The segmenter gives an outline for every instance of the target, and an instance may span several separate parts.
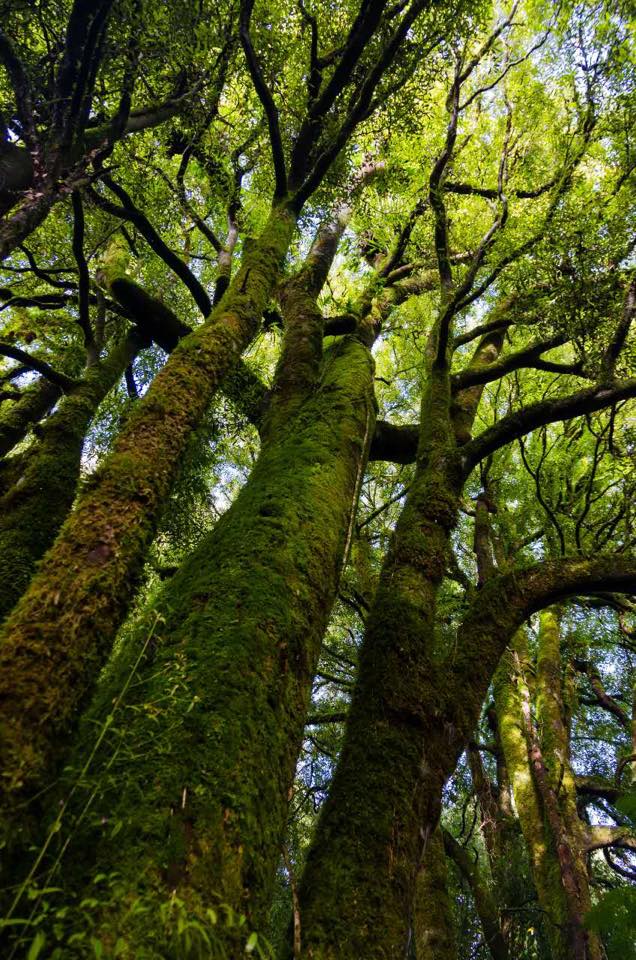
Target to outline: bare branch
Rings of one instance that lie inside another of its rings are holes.
[[[211,302],[204,288],[180,257],[166,245],[148,219],[135,205],[127,192],[108,175],[103,174],[101,178],[105,184],[123,203],[121,207],[111,202],[91,188],[87,191],[97,205],[117,217],[128,220],[133,223],[154,251],[183,282],[190,292],[203,316],[207,317],[211,310]]]
[[[72,196],[73,216],[74,214],[72,250],[77,264],[79,282],[78,287],[79,309],[78,321],[83,333],[88,365],[95,363],[98,358],[98,354],[90,321],[89,300],[90,276],[84,253],[84,211],[80,191],[73,191]]]
[[[0,354],[18,361],[22,364],[30,369],[39,373],[54,385],[58,386],[67,393],[75,385],[76,381],[64,374],[56,370],[47,363],[29,354],[24,350],[4,341],[0,341]]]
[[[631,720],[619,704],[606,692],[598,670],[591,662],[582,660],[576,658],[572,661],[576,670],[582,673],[588,677],[594,696],[596,704],[611,714],[628,730],[631,728]]]
[[[14,50],[7,36],[0,29],[0,60],[4,65],[11,81],[15,96],[17,112],[25,144],[36,160],[39,155],[40,147],[34,117],[32,92],[30,82],[23,63]]]
[[[279,200],[285,197],[287,193],[287,176],[284,153],[279,123],[278,111],[270,91],[266,84],[251,41],[250,32],[250,21],[255,0],[241,0],[240,17],[240,36],[250,75],[255,89],[264,109],[267,118],[275,177],[275,199]]]

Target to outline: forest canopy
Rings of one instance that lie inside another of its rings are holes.
[[[396,0],[173,0],[3,0],[0,22],[0,944],[8,960],[258,958],[329,960],[625,960],[636,957],[636,259],[636,11],[631,0]]]

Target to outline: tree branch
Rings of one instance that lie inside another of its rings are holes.
[[[419,434],[419,427],[415,425],[397,425],[381,420],[376,422],[376,428],[371,444],[369,456],[370,461],[384,460],[399,464],[407,464],[415,461]]]
[[[593,776],[585,776],[581,775],[576,777],[576,786],[577,794],[581,796],[599,797],[613,803],[617,801],[621,795],[621,790],[614,784]]]
[[[494,188],[487,188],[479,187],[469,184],[457,182],[447,181],[444,185],[445,192],[461,195],[467,195],[476,196],[495,201],[498,197],[498,191]],[[557,178],[552,178],[541,186],[537,188],[528,190],[510,188],[508,192],[508,196],[520,199],[532,199],[537,198],[550,190],[557,183]]]
[[[88,365],[95,363],[99,357],[90,321],[89,302],[90,277],[84,253],[84,230],[85,224],[83,206],[80,192],[75,190],[72,194],[73,220],[73,231],[72,250],[76,261],[79,279],[78,290],[78,321],[84,336],[84,345],[87,356]]]
[[[135,323],[144,337],[156,343],[168,353],[175,349],[180,340],[192,332],[191,328],[177,317],[175,313],[160,300],[152,296],[128,277],[119,277],[106,283],[111,293],[121,305],[130,319]],[[226,377],[221,388],[224,395],[234,402],[239,409],[256,428],[260,428],[268,396],[267,388],[260,378],[240,359],[235,368]]]
[[[8,73],[14,92],[18,118],[20,122],[23,137],[28,149],[33,155],[38,156],[40,149],[34,117],[31,85],[23,63],[14,50],[7,36],[0,29],[0,59]]]
[[[576,416],[601,410],[616,403],[636,396],[636,378],[605,386],[595,386],[566,397],[541,401],[506,416],[468,443],[463,450],[464,472],[467,477],[477,463],[510,442],[545,424],[571,419]]]
[[[137,208],[128,194],[123,188],[114,182],[110,176],[104,174],[101,178],[105,184],[122,202],[122,207],[111,202],[91,188],[88,193],[96,203],[105,210],[115,216],[133,222],[153,250],[183,282],[190,292],[203,316],[207,317],[211,310],[211,302],[205,290],[197,279],[187,266],[165,243],[145,215]]]
[[[240,13],[240,37],[250,75],[257,94],[263,106],[267,119],[275,176],[275,199],[279,200],[285,197],[287,193],[287,177],[284,153],[280,129],[278,111],[271,93],[264,80],[250,37],[250,24],[254,0],[241,0]]]
[[[584,674],[588,677],[594,696],[595,700],[598,705],[618,719],[622,726],[629,731],[631,728],[631,720],[619,704],[606,692],[597,668],[591,662],[574,658],[572,662],[576,670]]]
[[[586,849],[589,851],[611,847],[617,847],[636,851],[636,837],[629,828],[618,826],[589,826],[587,830],[587,838]]]
[[[613,377],[616,364],[627,338],[632,321],[636,312],[636,275],[634,275],[628,287],[622,317],[611,341],[606,350],[603,362],[605,376],[608,380]]]
[[[75,380],[56,370],[47,363],[29,354],[23,350],[7,342],[0,341],[0,354],[18,361],[30,369],[39,373],[50,382],[67,392],[75,386],[76,382]]]
[[[468,368],[454,375],[451,379],[453,391],[458,391],[478,385],[486,384],[500,378],[508,373],[521,368],[534,366],[541,354],[561,345],[567,341],[567,337],[559,334],[545,340],[503,357],[497,362],[486,365],[481,369],[474,367]],[[564,371],[560,367],[560,372]]]

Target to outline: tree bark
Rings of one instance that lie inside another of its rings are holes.
[[[248,929],[264,930],[283,837],[288,803],[321,642],[349,546],[356,502],[374,422],[373,365],[368,345],[350,335],[327,349],[318,382],[305,401],[269,432],[258,461],[236,501],[161,592],[150,616],[154,629],[145,620],[114,667],[85,728],[92,732],[100,704],[108,712],[147,636],[152,631],[151,649],[134,680],[135,695],[127,701],[117,726],[125,729],[125,748],[117,757],[117,736],[101,757],[113,789],[106,787],[91,809],[93,820],[122,821],[123,829],[111,840],[109,825],[96,837],[79,836],[82,849],[95,847],[99,871],[117,871],[117,907],[105,912],[97,921],[106,936],[114,921],[133,956],[147,948],[148,929],[127,908],[131,901],[155,911],[173,895],[186,904],[190,919],[206,923],[205,908],[223,903],[248,919],[248,927],[218,930],[229,956],[238,955]]]
[[[72,512],[27,591],[5,625],[2,636],[0,695],[0,734],[2,741],[1,788],[5,810],[36,792],[61,755],[77,717],[110,650],[116,632],[127,611],[132,591],[187,443],[226,373],[231,369],[253,337],[264,308],[272,292],[295,225],[295,217],[284,206],[275,207],[261,237],[248,250],[234,282],[208,320],[179,344],[125,425],[113,449]]]
[[[518,815],[528,850],[539,902],[547,918],[546,932],[555,960],[601,960],[603,952],[598,936],[584,927],[584,917],[591,905],[585,855],[585,830],[576,810],[576,785],[569,759],[568,737],[563,718],[559,625],[554,610],[544,610],[541,615],[535,696],[539,734],[528,730],[533,692],[527,684],[530,667],[525,636],[520,631],[498,668],[495,677],[495,699],[506,760],[510,773]],[[549,758],[547,767],[542,756]]]
[[[82,452],[87,429],[100,403],[122,375],[137,349],[134,339],[127,339],[113,347],[108,357],[88,369],[83,379],[61,400],[58,410],[43,423],[38,441],[20,460],[18,473],[11,486],[0,499],[0,621],[4,618],[27,588],[38,562],[53,542],[73,503],[79,477]]]
[[[22,397],[14,402],[9,402],[3,406],[0,416],[0,457],[5,457],[27,434],[29,429],[47,414],[61,394],[60,387],[41,377],[36,382],[25,389]]]
[[[174,891],[197,922],[206,923],[206,909],[219,903],[248,919],[250,926],[263,930],[281,850],[288,801],[322,638],[351,541],[356,504],[375,421],[372,357],[373,328],[362,317],[357,331],[329,347],[323,357],[322,316],[315,305],[347,218],[333,231],[322,229],[300,273],[289,282],[282,298],[285,323],[283,345],[267,415],[261,429],[262,449],[256,465],[234,504],[163,589],[151,612],[152,649],[134,681],[135,697],[126,704],[126,756],[115,760],[116,783],[125,781],[131,790],[125,798],[106,790],[99,802],[109,820],[118,815],[126,826],[113,843],[105,836],[97,839],[100,872],[107,862],[118,873],[123,911],[116,924],[133,952],[145,949],[148,932],[127,918],[130,897],[154,910]],[[84,728],[92,735],[101,705],[108,713],[138,655],[139,643],[127,643]],[[229,956],[240,950],[248,927],[236,927],[223,932]],[[79,838],[82,848],[91,848],[96,839]],[[102,758],[107,770],[114,756],[106,750]],[[143,649],[144,621],[135,635]],[[113,913],[102,916],[105,936]],[[150,737],[154,745],[150,757],[143,752]],[[143,790],[151,778],[153,790]],[[160,715],[152,707],[161,702]]]
[[[464,434],[474,418],[482,388],[478,386],[452,402],[449,370],[432,367],[423,400],[417,470],[391,542],[369,618],[342,753],[310,852],[300,890],[304,948],[317,960],[402,957],[406,948],[416,872],[422,856],[422,836],[429,837],[438,822],[442,786],[451,769],[455,731],[443,720],[436,683],[434,633],[437,592],[447,567],[451,532],[456,521],[463,481],[453,412],[458,411]],[[495,360],[501,340],[487,336],[478,346],[473,363]]]

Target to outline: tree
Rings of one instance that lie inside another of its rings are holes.
[[[545,10],[516,3],[504,13],[463,3],[341,4],[336,11],[245,2],[214,11],[189,5],[75,4],[67,11],[18,9],[0,51],[10,85],[7,100],[2,354],[8,359],[0,424],[3,570],[0,717],[5,868],[11,882],[4,927],[12,949],[61,955],[172,956],[267,954],[265,940],[299,753],[315,723],[333,731],[328,792],[310,841],[306,823],[284,856],[294,922],[280,953],[322,958],[454,955],[450,857],[469,887],[492,956],[514,956],[519,885],[531,886],[548,913],[559,902],[558,934],[545,932],[555,957],[601,956],[601,938],[585,921],[594,901],[586,858],[591,848],[629,849],[629,822],[601,837],[579,817],[574,769],[567,764],[566,694],[558,691],[563,650],[541,614],[536,712],[505,697],[509,666],[529,618],[558,604],[607,597],[629,618],[636,574],[630,527],[630,401],[634,396],[632,316],[633,92],[626,20],[598,4]],[[499,763],[496,782],[473,745],[467,754],[488,864],[477,869],[440,815],[446,786],[477,729],[496,674],[490,721]],[[210,512],[210,481],[240,469],[240,488],[215,523]],[[540,842],[553,847],[549,891],[533,852],[532,803],[541,811]],[[336,684],[345,665],[352,703],[325,710],[321,683]],[[505,858],[522,849],[530,866],[517,886],[507,883]],[[514,758],[507,736],[522,715],[525,756]],[[515,502],[526,508],[519,535],[504,511]],[[535,779],[527,804],[515,783],[521,769]],[[561,474],[575,449],[585,468]]]

